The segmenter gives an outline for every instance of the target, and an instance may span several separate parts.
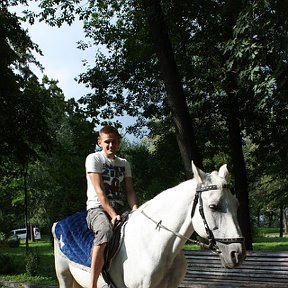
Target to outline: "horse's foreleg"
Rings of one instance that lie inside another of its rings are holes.
[[[170,270],[171,273],[170,274],[167,288],[177,288],[183,280],[186,273],[187,267],[187,262],[185,257],[182,251],[176,256],[173,265]]]
[[[166,277],[164,277],[162,282],[160,283],[159,288],[178,288],[184,277],[186,273],[187,268],[187,264],[186,259],[182,251],[175,257],[173,264],[172,265],[167,271]]]
[[[71,287],[76,288],[84,288],[80,285],[74,280],[73,282],[73,286]]]
[[[73,282],[75,282],[72,275],[69,270],[70,269],[65,269],[59,268],[59,265],[55,263],[56,271],[57,278],[59,283],[59,288],[69,288],[74,287],[73,284]]]

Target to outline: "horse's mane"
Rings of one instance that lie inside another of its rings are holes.
[[[189,180],[182,182],[181,183],[162,191],[149,200],[143,203],[137,210],[137,211],[141,211],[151,202],[159,199],[164,198],[168,195],[166,194],[175,193],[176,188],[177,189],[179,189],[179,191],[182,191],[178,188],[183,188],[182,190],[187,190],[187,186],[188,187],[190,188],[192,184],[192,180],[194,179],[189,179]],[[192,192],[192,189],[191,190]]]

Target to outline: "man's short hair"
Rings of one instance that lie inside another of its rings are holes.
[[[101,133],[106,134],[113,134],[118,136],[120,140],[122,138],[117,129],[114,127],[110,125],[105,125],[107,126],[102,127],[100,131],[99,132],[99,137]]]

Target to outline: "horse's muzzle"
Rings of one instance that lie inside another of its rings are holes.
[[[240,243],[228,243],[230,244],[215,241],[221,253],[219,253],[219,254],[221,261],[222,266],[229,269],[238,267],[242,264],[246,257],[246,251],[244,242]]]

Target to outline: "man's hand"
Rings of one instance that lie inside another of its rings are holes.
[[[118,221],[121,221],[121,219],[120,215],[116,215],[116,216],[111,218],[111,222],[114,227],[115,223],[116,225]]]
[[[134,206],[133,204],[132,211],[134,211],[138,209],[138,205],[136,203]]]

